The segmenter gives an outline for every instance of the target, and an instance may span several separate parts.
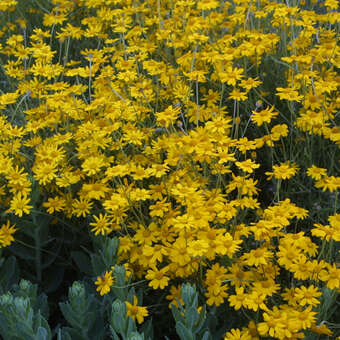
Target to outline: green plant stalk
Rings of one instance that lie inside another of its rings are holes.
[[[40,234],[40,230],[38,226],[37,226],[34,232],[35,248],[35,266],[37,278],[38,282],[40,282],[42,277],[41,260],[41,249]],[[34,220],[36,219],[34,218],[33,218]]]
[[[275,197],[278,203],[280,200],[280,191],[282,180],[280,179],[277,180],[276,190]]]

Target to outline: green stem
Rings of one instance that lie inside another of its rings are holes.
[[[40,235],[40,231],[39,226],[36,225],[36,228],[34,232],[35,248],[35,264],[37,279],[39,283],[41,280],[42,275],[41,262],[41,248]],[[33,217],[34,224],[36,224],[36,222],[34,216]]]

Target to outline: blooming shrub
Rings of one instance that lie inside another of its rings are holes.
[[[21,277],[37,284],[47,295],[61,291],[78,280],[69,290],[69,302],[59,303],[63,318],[54,332],[61,338],[104,338],[111,332],[112,338],[145,337],[176,336],[168,326],[170,321],[180,339],[326,339],[339,334],[337,295],[340,290],[339,250],[340,228],[338,193],[340,188],[339,165],[339,47],[337,43],[339,24],[338,4],[334,1],[280,1],[154,0],[52,0],[41,5],[37,2],[0,0],[1,21],[0,170],[1,227],[0,234],[3,261],[15,258],[22,271]],[[18,277],[2,287],[4,293],[17,288]],[[26,334],[52,336],[52,332],[32,328]],[[2,295],[5,304],[16,300],[15,295]],[[37,295],[27,294],[26,303],[33,305]],[[91,314],[94,308],[101,310],[103,320]],[[40,322],[47,327],[48,314]],[[65,320],[74,328],[61,327]]]

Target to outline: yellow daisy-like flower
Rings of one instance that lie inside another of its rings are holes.
[[[58,212],[62,211],[65,208],[66,204],[66,200],[61,197],[55,196],[57,197],[52,197],[48,198],[48,201],[43,203],[42,205],[46,208],[48,213],[52,215],[55,211]]]
[[[34,169],[35,177],[39,184],[44,185],[48,184],[49,183],[54,179],[57,177],[57,170],[56,166],[53,162],[49,163],[45,162],[40,162]]]
[[[176,307],[180,307],[179,306],[178,300],[183,307],[184,303],[184,302],[181,297],[181,286],[177,286],[172,285],[170,288],[169,296],[168,294],[165,299],[170,300],[169,307],[171,310],[171,306],[172,304],[176,306]]]
[[[106,294],[109,293],[113,284],[114,280],[112,273],[112,271],[106,271],[104,275],[98,277],[95,283],[97,286],[96,290],[100,293],[101,296]]]
[[[82,198],[78,199],[75,199],[72,204],[73,212],[77,217],[83,216],[81,217],[86,217],[87,213],[88,215],[92,207],[93,203],[86,199]]]
[[[135,322],[137,319],[137,323],[141,324],[144,320],[144,318],[148,316],[148,311],[146,307],[142,307],[137,305],[138,304],[138,300],[136,296],[134,296],[133,299],[133,304],[127,301],[125,303],[127,307],[127,315],[130,316]]]
[[[108,234],[112,231],[111,226],[110,220],[106,214],[99,214],[99,217],[95,216],[92,217],[95,219],[95,222],[91,222],[90,225],[94,227],[90,230],[93,232],[94,232],[96,236],[99,234],[104,235]]]
[[[168,282],[170,279],[169,277],[165,275],[168,270],[168,267],[165,267],[159,270],[157,268],[151,269],[153,270],[148,270],[146,277],[146,279],[151,280],[149,283],[149,287],[150,286],[154,289],[161,288],[159,289],[164,289],[167,285],[168,287]]]
[[[269,176],[268,179],[269,181],[273,177],[277,179],[284,179],[282,180],[288,179],[294,176],[297,172],[299,168],[297,167],[295,163],[292,162],[292,163],[288,161],[288,162],[281,163],[280,165],[274,165],[273,168],[273,172],[266,172],[265,174]]]
[[[241,162],[237,162],[235,163],[237,167],[241,169],[243,171],[249,173],[253,173],[254,169],[258,168],[261,166],[250,159],[248,159],[246,160]]]
[[[207,241],[203,240],[194,240],[189,242],[188,243],[188,250],[187,250],[190,255],[196,257],[205,256],[209,248],[209,245]]]
[[[327,169],[323,168],[320,168],[314,165],[313,166],[307,169],[307,175],[311,177],[316,180],[320,180],[323,177],[327,175]]]
[[[251,119],[256,125],[260,126],[264,124],[265,123],[270,123],[273,118],[275,118],[278,114],[278,112],[273,112],[274,108],[274,106],[270,107],[272,108],[267,108],[263,110],[256,112],[258,111],[252,111],[252,114]]]
[[[228,331],[225,335],[224,340],[251,340],[252,338],[248,330],[231,329],[229,333]]]
[[[318,288],[313,285],[307,287],[303,286],[299,287],[301,288],[295,288],[295,292],[294,293],[295,297],[301,306],[309,305],[314,306],[312,307],[316,306],[321,302],[317,299],[323,294],[318,290]]]
[[[3,224],[0,229],[0,248],[3,247],[9,246],[14,240],[14,237],[12,236],[16,231],[15,225],[11,226],[9,221],[7,220],[6,224]]]
[[[289,101],[295,101],[299,102],[303,99],[303,95],[299,95],[298,91],[293,88],[276,88],[276,90],[279,91],[275,94],[280,97],[281,100],[285,99]]]
[[[10,208],[9,211],[14,212],[14,214],[20,217],[24,216],[22,215],[25,214],[29,214],[30,210],[33,206],[27,204],[30,202],[29,198],[27,198],[27,195],[23,195],[20,191],[18,194],[14,196],[10,204]]]
[[[105,162],[103,158],[104,157],[95,156],[91,156],[84,160],[82,167],[85,173],[89,176],[95,175],[97,173],[101,170],[101,168],[105,166]]]
[[[269,251],[266,247],[260,247],[258,248],[250,251],[250,252],[243,255],[244,262],[249,266],[253,266],[267,265],[269,260],[273,257],[273,253]]]

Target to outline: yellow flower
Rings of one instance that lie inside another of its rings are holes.
[[[202,0],[198,2],[197,7],[200,10],[209,10],[217,8],[219,5],[219,1],[213,0]]]
[[[247,100],[247,92],[243,92],[236,88],[234,88],[230,93],[230,94],[228,98],[231,99],[238,101],[242,101]]]
[[[53,179],[57,177],[56,171],[57,173],[56,164],[54,163],[49,163],[43,162],[45,163],[40,163],[35,166],[33,170],[36,178],[40,184],[44,185],[50,183]]]
[[[165,267],[159,270],[155,267],[154,269],[151,269],[147,271],[146,279],[151,280],[148,285],[154,289],[158,289],[157,288],[163,289],[168,285],[168,281],[171,279],[165,275],[168,270],[168,267]]]
[[[235,310],[239,310],[242,307],[247,307],[246,299],[247,295],[244,291],[244,287],[237,287],[236,290],[236,295],[230,295],[228,299],[230,307],[234,307]]]
[[[303,96],[302,95],[298,95],[298,91],[297,91],[293,88],[276,88],[277,91],[279,91],[275,94],[280,97],[281,101],[283,99],[285,99],[289,101],[296,101],[300,102],[303,98]]]
[[[323,168],[320,168],[314,165],[313,166],[307,169],[307,175],[311,177],[316,180],[320,180],[323,177],[327,175],[327,169]]]
[[[262,82],[258,80],[257,76],[256,78],[249,78],[245,80],[241,80],[240,85],[240,86],[244,88],[248,91],[249,91],[253,88],[258,87]]]
[[[340,187],[340,177],[330,176],[325,175],[319,180],[315,183],[315,187],[317,188],[321,188],[324,191],[329,190],[327,191],[333,192],[339,189]]]
[[[94,183],[84,183],[82,187],[82,193],[83,191],[85,197],[89,199],[94,199],[99,200],[102,198],[104,198],[109,189],[105,184],[106,183],[96,182]]]
[[[205,256],[206,254],[209,250],[209,245],[207,241],[203,240],[192,240],[194,241],[189,241],[187,246],[188,248],[187,252],[192,256],[195,257]]]
[[[300,311],[295,309],[289,312],[293,313],[291,315],[292,317],[293,315],[295,320],[294,320],[299,328],[300,329],[306,329],[310,328],[314,323],[315,325],[315,316],[317,313],[312,311],[312,306],[310,305],[305,309]]]
[[[170,309],[172,304],[176,306],[176,307],[180,307],[179,306],[178,300],[182,306],[184,306],[184,302],[181,297],[181,286],[175,287],[177,286],[172,285],[170,288],[170,294],[165,297],[167,298],[165,299],[170,300],[169,307]]]
[[[268,336],[275,337],[280,339],[284,337],[286,334],[285,329],[286,327],[285,322],[287,317],[285,313],[281,310],[274,306],[272,310],[263,313],[263,317],[264,321],[259,323],[258,326],[258,331],[261,336]]]
[[[7,220],[6,224],[3,224],[0,229],[0,248],[3,247],[9,246],[14,240],[14,237],[12,236],[16,231],[15,225],[11,226],[9,220]]]
[[[0,1],[0,11],[5,11],[9,9],[11,9],[11,7],[16,6],[17,2],[16,0],[4,0]]]
[[[253,173],[254,169],[258,168],[261,166],[250,159],[247,159],[247,160],[240,162],[235,162],[236,166],[238,167],[243,171],[249,173]]]
[[[340,228],[334,228],[328,225],[325,226],[320,224],[314,224],[315,228],[314,227],[311,231],[312,235],[320,238],[320,239],[328,241],[328,242],[333,239],[333,240],[337,242],[340,241]]]
[[[277,179],[288,179],[292,177],[297,173],[298,169],[298,168],[295,163],[292,163],[288,161],[288,162],[281,163],[280,165],[274,165],[273,168],[273,172],[266,172],[265,174],[269,176],[268,179],[269,180],[273,177]]]
[[[82,167],[85,173],[89,176],[94,175],[100,171],[100,169],[106,165],[104,160],[103,157],[97,156],[91,156],[84,160]]]
[[[86,199],[82,198],[78,199],[80,200],[75,199],[72,204],[73,211],[73,215],[74,214],[78,217],[83,216],[81,217],[86,217],[87,213],[88,215],[92,207],[93,203]]]
[[[56,196],[58,197],[51,198],[53,197],[48,198],[48,201],[43,203],[42,205],[46,208],[47,208],[47,212],[52,215],[55,211],[59,212],[63,210],[66,204],[65,198],[64,200],[63,198]]]
[[[307,304],[312,306],[316,306],[321,302],[317,299],[323,294],[317,290],[319,289],[313,285],[312,285],[308,287],[302,286],[299,288],[295,288],[294,295],[294,296],[301,306],[305,306]]]
[[[250,266],[255,265],[256,267],[262,265],[267,265],[269,260],[273,257],[273,253],[269,251],[266,247],[260,247],[255,250],[251,250],[250,252],[243,255],[243,259],[248,266]]]
[[[226,292],[228,288],[228,286],[226,285],[222,285],[221,281],[217,281],[212,284],[209,284],[207,288],[207,293],[206,291],[205,295],[207,299],[206,303],[210,306],[215,305],[215,306],[219,306],[224,303],[226,297],[228,297],[228,293]]]
[[[318,334],[323,335],[332,336],[333,334],[333,332],[329,329],[327,328],[326,324],[321,322],[321,324],[320,325],[312,324],[311,329],[313,332]]]
[[[31,213],[30,212],[30,209],[34,206],[28,205],[28,204],[30,200],[27,197],[27,195],[24,195],[20,192],[13,197],[10,203],[10,207],[9,211],[14,211],[14,214],[20,217],[22,217],[24,213],[27,214]]]
[[[324,4],[327,8],[329,10],[337,10],[339,6],[339,4],[337,0],[325,0]]]
[[[266,305],[265,304],[266,296],[265,294],[254,291],[252,293],[247,295],[245,299],[246,300],[247,308],[256,311],[258,311],[259,308],[263,310],[269,311]]]
[[[243,68],[236,68],[238,67],[233,68],[232,66],[228,66],[225,72],[220,72],[219,75],[221,82],[225,82],[229,85],[235,86],[237,81],[242,79],[243,77],[242,72],[243,74],[244,70]]]
[[[229,333],[228,331],[225,335],[224,340],[251,340],[253,339],[248,330],[244,330],[240,331],[239,329],[231,329]]]
[[[270,107],[272,108],[269,108],[262,110],[258,112],[256,111],[252,111],[251,120],[255,122],[256,125],[260,126],[265,123],[269,124],[273,118],[275,118],[278,114],[277,112],[273,112],[274,108],[274,106]]]
[[[95,289],[100,292],[100,295],[103,295],[109,293],[111,289],[112,284],[113,286],[114,279],[112,275],[112,271],[106,271],[104,275],[98,277],[95,283],[98,287]]]
[[[286,137],[288,134],[288,126],[285,124],[277,124],[271,128],[271,132],[270,136],[272,141],[277,141],[282,137]]]
[[[327,267],[328,273],[326,272],[325,271],[320,273],[320,279],[325,282],[326,282],[327,287],[330,289],[339,289],[340,287],[340,269],[336,267],[338,266],[335,264],[332,265],[328,264]]]
[[[127,307],[127,315],[130,316],[135,322],[137,319],[137,323],[141,324],[144,320],[144,318],[148,316],[148,311],[146,307],[142,307],[137,305],[138,304],[138,300],[136,296],[134,296],[133,299],[133,304],[127,301],[125,303]]]
[[[90,225],[94,227],[90,230],[95,233],[96,237],[98,234],[105,235],[106,235],[112,232],[111,224],[112,224],[106,214],[102,215],[100,212],[99,217],[95,216],[92,217],[95,219],[95,222],[91,222]]]
[[[20,95],[20,93],[19,92],[16,92],[12,93],[6,93],[1,95],[0,98],[0,105],[5,105],[12,104],[16,103],[17,100]]]
[[[27,181],[27,174],[25,173],[23,168],[19,168],[18,166],[11,168],[10,169],[10,166],[5,174],[6,179],[8,180],[10,185],[25,185],[25,184]],[[5,159],[2,160],[5,161]]]

